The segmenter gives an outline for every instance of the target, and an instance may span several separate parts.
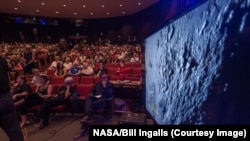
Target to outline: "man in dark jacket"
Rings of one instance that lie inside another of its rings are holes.
[[[111,104],[113,96],[114,85],[109,80],[106,71],[102,71],[100,75],[100,81],[95,84],[91,92],[87,97],[85,103],[85,112],[84,116],[81,120],[81,122],[82,126],[80,131],[78,132],[74,138],[75,141],[77,139],[86,133],[87,130],[88,132],[88,122],[91,120],[92,116],[92,110],[95,108],[103,107],[106,108],[106,112],[107,114],[111,114],[111,112],[109,112],[113,109],[108,109],[113,107],[109,106]]]
[[[21,128],[20,127],[16,112],[16,109],[14,105],[14,101],[10,93],[10,86],[8,74],[8,67],[7,62],[4,58],[0,56],[0,85],[1,83],[0,92],[0,126],[6,133],[9,138],[10,141],[24,141],[24,139]]]
[[[95,108],[104,107],[108,104],[106,103],[111,100],[113,96],[113,92],[114,88],[113,84],[109,81],[107,74],[104,70],[100,75],[100,81],[95,84],[91,92],[87,97],[85,103],[85,115],[81,120],[81,122],[84,122],[91,119],[92,115],[92,110]]]

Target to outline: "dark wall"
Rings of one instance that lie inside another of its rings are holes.
[[[169,1],[161,0],[161,1],[148,8],[145,10],[133,15],[122,17],[102,19],[94,19],[84,20],[84,24],[79,27],[75,26],[75,23],[72,23],[72,20],[66,19],[58,19],[58,24],[57,26],[33,24],[18,24],[14,22],[7,22],[6,17],[16,15],[10,15],[2,14],[0,24],[0,41],[10,42],[13,41],[21,41],[20,32],[24,35],[26,42],[36,42],[34,41],[48,42],[48,36],[51,36],[51,41],[56,42],[62,37],[67,37],[70,35],[83,35],[88,36],[88,41],[91,43],[95,42],[100,36],[101,31],[105,38],[109,39],[112,43],[116,43],[118,35],[120,36],[122,42],[127,42],[129,36],[136,36],[137,38],[136,42],[141,43],[147,35],[151,33],[152,31],[163,23],[169,20],[188,7],[194,4],[193,0],[187,0],[187,3],[180,0],[173,0]],[[34,27],[38,29],[36,37],[34,36],[33,29]]]

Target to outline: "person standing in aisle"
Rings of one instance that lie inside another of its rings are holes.
[[[16,107],[14,105],[14,101],[10,93],[10,84],[8,74],[8,67],[6,59],[0,56],[0,85],[1,83],[0,92],[0,126],[4,131],[7,135],[10,141],[24,141],[24,139],[21,128],[19,123],[18,118],[16,111]]]

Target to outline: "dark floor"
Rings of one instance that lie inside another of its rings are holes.
[[[42,130],[38,129],[38,124],[34,124],[28,125],[23,128],[23,134],[25,138],[25,141],[74,141],[74,136],[79,132],[81,128],[80,119],[82,118],[82,114],[74,114],[76,115],[72,116],[69,114],[62,114],[58,113],[50,118],[50,125],[49,125],[43,129]],[[116,114],[112,118],[106,119],[108,118],[101,118],[100,116],[96,115],[93,119],[93,123],[98,124],[105,124],[118,125],[118,122],[122,114]],[[8,141],[8,139],[6,135],[0,127],[0,133],[1,141]],[[88,133],[86,133],[86,134],[77,139],[76,141],[88,141]],[[147,124],[153,124],[151,119],[147,119]]]

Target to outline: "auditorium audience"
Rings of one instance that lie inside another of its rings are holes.
[[[42,119],[42,123],[39,125],[39,129],[43,129],[45,127],[49,125],[49,118],[51,110],[54,106],[62,105],[66,105],[69,103],[69,99],[71,95],[75,92],[75,88],[73,84],[73,78],[69,76],[64,79],[64,85],[60,86],[60,87],[57,94],[55,94],[55,96],[50,97],[44,100],[42,104],[40,109],[38,111],[35,117],[34,121],[37,122],[39,122],[41,118]]]
[[[58,54],[58,44],[50,44],[40,43],[38,44],[34,43],[30,44],[24,43],[19,43],[11,44],[5,43],[0,45],[3,51],[0,55],[5,56],[6,59],[11,60],[10,56],[15,55],[18,59],[18,54],[27,54],[20,56],[20,63],[24,69],[24,74],[28,73],[27,69],[27,65],[32,64],[37,60],[33,60],[33,53],[40,48],[45,48],[49,53],[48,58],[51,63],[45,70],[41,70],[40,67],[35,65],[28,68],[33,68],[38,69],[39,73],[37,75],[41,73],[47,69],[55,69],[55,76],[60,76],[64,77],[68,75],[69,70],[78,62],[78,65],[83,65],[84,69],[80,70],[82,75],[95,75],[103,80],[96,84],[94,88],[92,88],[97,90],[92,92],[97,95],[96,91],[99,91],[97,87],[102,87],[109,81],[105,82],[105,77],[102,77],[102,72],[107,72],[108,69],[104,67],[106,63],[120,63],[120,67],[117,70],[116,75],[121,76],[128,76],[130,72],[130,68],[124,66],[124,63],[131,62],[135,62],[139,63],[143,62],[142,53],[139,45],[111,45],[113,44],[97,46],[93,44],[91,45],[86,44],[78,46],[77,50],[69,51]],[[38,118],[44,120],[40,126],[40,130],[49,124],[49,116],[51,108],[55,105],[63,103],[63,104],[67,101],[69,93],[72,93],[74,89],[72,84],[66,84],[66,78],[64,88],[60,88],[63,92],[61,94],[66,96],[66,98],[59,97],[60,93],[55,97],[51,97],[43,101],[42,106],[37,115]],[[31,90],[30,86],[26,82],[26,77],[22,78],[21,76],[17,76],[19,87],[16,83],[13,88],[20,87],[19,90],[23,89],[25,91],[23,93],[19,93],[13,94],[13,99],[17,101],[21,99],[30,94]],[[87,106],[86,109],[86,116],[83,117],[82,121],[87,120],[91,118],[91,108],[87,108],[93,106]],[[41,81],[34,81],[40,79],[36,79],[31,82],[41,85]],[[25,126],[25,117],[21,121],[21,126]],[[70,85],[70,92],[65,91],[67,85]],[[21,115],[26,115],[27,111],[23,110]],[[93,67],[98,63],[101,65],[97,68]],[[21,89],[22,80],[25,84]],[[19,92],[14,89],[11,90],[14,92]],[[34,78],[36,75],[35,71],[33,74]],[[25,56],[28,59],[21,59]],[[29,107],[28,103],[25,108]],[[23,65],[22,61],[26,61]],[[35,48],[32,50],[31,46]],[[28,63],[27,60],[31,60]],[[18,106],[18,103],[15,104]],[[46,86],[49,87],[49,85]]]
[[[25,99],[20,100],[20,103],[18,111],[20,112],[21,117],[21,121],[20,126],[22,127],[26,125],[27,121],[27,109],[33,106],[41,105],[44,99],[46,99],[52,96],[52,89],[53,91],[52,85],[48,84],[50,85],[47,84],[49,80],[49,77],[43,74],[39,75],[40,84],[38,85],[37,86],[35,92],[31,94],[24,98]]]

